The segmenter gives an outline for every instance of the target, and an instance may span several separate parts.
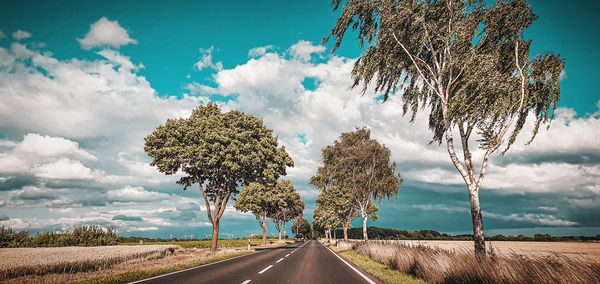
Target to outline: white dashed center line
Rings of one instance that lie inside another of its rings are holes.
[[[250,280],[246,280],[240,284],[246,284],[252,281]]]
[[[275,262],[278,263],[284,259],[282,258],[281,258],[277,261]]]
[[[291,254],[288,254],[284,257],[287,257]]]
[[[263,273],[272,267],[274,266],[272,265],[270,265],[258,273],[261,274]]]

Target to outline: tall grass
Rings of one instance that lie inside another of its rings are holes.
[[[472,253],[454,252],[441,249],[422,246],[410,247],[395,243],[377,242],[353,242],[351,248],[361,254],[369,257],[380,263],[404,273],[418,277],[432,283],[600,283],[600,261],[592,261],[573,258],[558,254],[542,256],[525,256],[514,253],[507,255],[497,255],[492,252],[487,256],[476,256]],[[346,243],[344,247],[349,247]]]

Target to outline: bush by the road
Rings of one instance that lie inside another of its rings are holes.
[[[28,247],[53,247],[76,246],[101,246],[114,245],[118,244],[118,239],[115,231],[111,229],[107,229],[97,226],[79,226],[68,232],[39,232],[32,236],[26,231],[17,231],[9,227],[2,226],[0,229],[0,247],[5,248]]]

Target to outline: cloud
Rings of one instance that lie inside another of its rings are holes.
[[[215,70],[219,70],[223,69],[223,65],[220,61],[215,63],[213,62],[212,57],[212,52],[214,51],[214,47],[211,46],[210,48],[206,49],[199,49],[199,51],[202,55],[199,61],[197,61],[194,65],[195,69],[199,71],[208,68]]]
[[[61,179],[76,180],[80,179],[84,180],[93,178],[92,171],[81,163],[80,161],[74,161],[67,159],[63,158],[51,163],[40,165],[32,168],[32,172],[34,173],[36,177],[52,179]]]
[[[325,51],[327,47],[320,45],[314,45],[309,41],[301,40],[295,44],[290,47],[289,51],[293,57],[302,61],[310,61],[312,54],[317,53],[321,53]]]
[[[259,57],[264,55],[268,52],[267,51],[274,49],[272,45],[265,45],[267,46],[256,47],[249,50],[248,55],[250,57]]]
[[[35,133],[29,133],[24,136],[22,143],[14,143],[13,153],[20,156],[24,156],[44,158],[61,157],[76,158],[90,160],[96,160],[96,157],[86,151],[79,148],[79,143],[60,137],[54,137],[46,135],[42,135]]]
[[[111,218],[113,219],[112,220],[132,221],[143,221],[143,218],[139,216],[131,216],[121,215],[117,215]]]
[[[107,46],[115,48],[119,48],[121,46],[131,44],[137,44],[137,40],[130,38],[128,31],[119,25],[118,21],[113,21],[109,20],[105,17],[102,17],[96,22],[90,25],[90,29],[84,38],[78,40],[82,48],[89,49],[96,47]]]
[[[12,33],[12,37],[16,40],[20,40],[30,38],[32,35],[28,32],[20,30],[18,30]]]
[[[59,137],[44,136],[34,133],[28,133],[20,143],[12,143],[12,151],[5,153],[0,153],[0,174],[19,174],[17,175],[30,174],[38,178],[53,179],[93,179],[92,171],[81,163],[78,159],[83,160],[96,160],[96,157],[79,148],[79,143]],[[11,179],[7,177],[6,180]]]
[[[107,192],[107,196],[109,201],[116,202],[149,202],[156,201],[161,199],[171,197],[167,194],[147,191],[141,187],[135,187],[128,186],[117,190],[111,190]]]
[[[15,199],[24,200],[49,200],[56,199],[57,197],[56,193],[52,192],[51,190],[40,188],[33,186],[27,186],[13,193],[11,197]]]

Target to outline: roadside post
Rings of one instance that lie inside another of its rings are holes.
[[[252,240],[248,239],[248,251],[250,251],[251,245],[251,241]]]

